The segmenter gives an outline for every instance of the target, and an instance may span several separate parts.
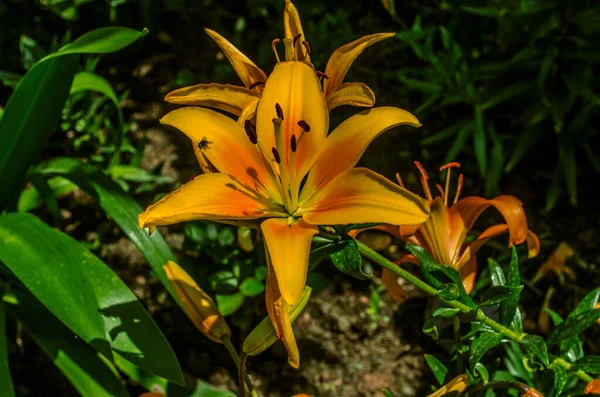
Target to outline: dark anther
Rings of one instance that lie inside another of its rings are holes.
[[[247,135],[252,144],[257,144],[257,135],[256,130],[254,126],[250,120],[246,120],[244,123],[244,127]]]
[[[280,155],[275,147],[272,147],[272,153],[274,157],[274,160],[279,164],[281,161]]]
[[[306,41],[302,41],[302,45],[304,46],[306,50],[308,55],[310,55],[311,52],[310,49],[309,43]]]
[[[329,75],[328,77],[324,72],[316,71],[316,72],[318,76],[323,78],[325,79],[329,79]]]
[[[300,38],[303,35],[299,33],[299,34],[296,35],[293,39],[293,46],[295,47],[297,42]]]
[[[277,103],[276,102],[275,107],[278,119],[284,120],[283,110],[282,110],[281,106]]]
[[[297,124],[306,132],[310,132],[310,125],[304,120],[299,120]]]
[[[261,81],[257,81],[255,82],[251,84],[250,84],[248,88],[251,89],[252,89],[258,86],[264,86],[265,84],[265,82]]]
[[[297,143],[296,136],[292,134],[290,146],[292,152],[296,152],[297,148]]]

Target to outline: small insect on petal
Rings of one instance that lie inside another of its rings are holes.
[[[204,136],[197,144],[198,149],[202,150],[206,150],[210,149],[210,145],[214,142],[208,140],[206,136]]]
[[[256,130],[254,126],[250,120],[245,120],[244,125],[245,131],[248,137],[252,144],[257,144],[257,135]]]
[[[277,103],[276,102],[275,107],[276,113],[278,118],[282,120],[284,120],[283,110],[282,110],[281,106]]]
[[[273,147],[272,150],[272,152],[275,162],[279,164],[281,161],[281,159],[279,153],[275,147]]]

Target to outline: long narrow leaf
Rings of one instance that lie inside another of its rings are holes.
[[[0,298],[0,385],[2,385],[2,393],[0,393],[3,397],[15,397],[15,393],[12,381],[8,360],[8,354],[6,334],[6,328],[4,303]]]

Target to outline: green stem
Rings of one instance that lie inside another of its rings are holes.
[[[243,383],[244,380],[246,385],[247,385],[251,392],[252,397],[256,397],[259,395],[254,388],[248,375],[245,371],[245,366],[246,357],[243,357],[243,360],[241,359],[229,338],[224,338],[223,343],[230,355],[235,364],[238,369],[239,376],[240,382],[239,386],[242,397],[243,397],[245,393],[245,389]],[[242,369],[242,363],[244,366]]]
[[[453,325],[456,348],[457,368],[457,373],[461,374],[464,372],[462,351],[462,345],[460,331],[460,321],[459,316],[453,316]]]
[[[375,263],[385,268],[414,285],[423,291],[439,299],[449,306],[459,309],[462,313],[472,313],[474,310],[461,302],[454,300],[445,300],[439,297],[436,289],[404,269],[396,265],[367,246],[358,240],[354,240],[361,255]],[[490,327],[510,339],[520,343],[528,334],[514,331],[493,320],[485,315],[482,310],[476,309],[476,319]],[[551,361],[550,365],[558,365],[571,372],[579,378],[587,382],[594,380],[591,376],[582,370],[572,371],[572,364],[561,358],[550,355]]]

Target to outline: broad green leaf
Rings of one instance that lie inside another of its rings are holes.
[[[120,27],[106,27],[88,32],[58,51],[41,60],[30,69],[11,96],[0,121],[0,179],[5,187],[0,192],[0,210],[7,207],[17,197],[12,197],[20,190],[27,170],[45,146],[51,135],[59,119],[77,69],[78,61],[77,54],[90,53],[104,53],[116,51],[130,44],[147,33],[146,28],[142,32]]]
[[[19,197],[17,208],[19,212],[27,212],[37,208],[44,203],[45,200],[42,194],[33,186],[22,191],[21,195]],[[77,185],[66,179],[61,177],[54,177],[47,180],[48,185],[54,196],[59,197],[70,193],[76,189]]]
[[[481,333],[472,341],[470,351],[470,356],[469,360],[471,369],[474,369],[476,363],[480,361],[480,360],[487,351],[496,346],[502,341],[503,337],[501,334],[495,332],[489,331],[485,331]]]
[[[440,385],[443,385],[448,371],[447,367],[440,361],[435,357],[425,353],[424,357],[428,365],[432,371],[436,379]]]
[[[487,170],[487,140],[485,128],[484,123],[482,107],[476,106],[473,108],[474,116],[473,124],[474,128],[473,133],[474,152],[478,164],[481,177],[485,177]]]
[[[241,292],[237,292],[237,293],[225,295],[223,294],[216,294],[215,298],[216,298],[217,307],[223,316],[227,316],[232,314],[240,308],[244,300],[244,296]]]
[[[265,289],[265,285],[260,281],[253,277],[248,277],[241,283],[239,289],[241,293],[245,296],[249,297],[256,296],[262,293]]]
[[[15,392],[13,386],[12,378],[8,361],[7,334],[6,336],[5,304],[0,298],[0,384],[3,388],[2,395],[4,397],[15,397]]]
[[[71,180],[98,202],[107,215],[122,229],[125,234],[136,246],[150,264],[154,272],[178,303],[178,301],[162,267],[170,260],[176,260],[174,255],[159,232],[155,231],[152,235],[138,226],[138,216],[143,210],[135,200],[124,191],[121,187],[102,172],[89,164],[85,164],[73,158],[56,158],[37,167],[35,171],[44,174],[59,175]]]
[[[506,279],[503,271],[499,264],[492,258],[488,258],[488,266],[490,270],[491,279],[494,286],[502,286],[506,284]]]
[[[572,365],[574,366],[573,370],[579,370],[579,369],[584,371],[595,375],[600,374],[600,356],[587,356],[579,359]]]
[[[521,284],[519,270],[517,247],[513,245],[511,254],[511,258],[506,275],[506,286],[513,288],[517,288],[520,289],[513,294],[511,294],[509,298],[501,304],[500,311],[500,320],[503,325],[509,326],[512,322],[518,309],[520,298],[520,292],[523,287]]]
[[[134,166],[128,165],[114,165],[109,168],[108,172],[113,179],[122,179],[129,182],[136,182],[140,183],[147,182],[164,183],[168,183],[173,182],[173,178],[165,175],[154,175],[147,171]]]
[[[600,308],[583,312],[568,318],[554,329],[548,338],[548,344],[552,345],[560,341],[563,341],[571,337],[576,336],[589,326],[595,323],[600,316]]]
[[[123,282],[111,269],[79,243],[58,231],[53,229],[29,214],[13,214],[20,226],[13,234],[14,239],[27,239],[28,234],[22,230],[37,230],[39,234],[35,240],[35,246],[43,255],[52,251],[52,247],[60,247],[65,253],[61,263],[73,264],[75,268],[80,267],[98,302],[98,310],[104,318],[104,323],[112,349],[144,370],[177,382],[182,382],[182,377],[176,357],[159,328],[135,296]],[[51,259],[46,261],[57,267]]]
[[[554,377],[554,396],[560,396],[566,385],[568,378],[568,374],[566,370],[560,366],[556,365],[551,367]]]
[[[3,188],[0,192],[0,210],[9,205],[10,201],[16,199],[13,195],[20,191],[27,170],[45,146],[60,117],[62,109],[69,93],[69,89],[77,67],[77,56],[68,56],[50,60],[34,66],[26,75],[11,96],[0,121],[0,178],[3,182]]]
[[[82,71],[84,72],[78,72],[74,77],[70,92],[72,94],[83,91],[93,91],[104,95],[111,100],[117,109],[119,120],[119,129],[121,129],[123,125],[123,116],[119,100],[114,90],[109,82],[102,77],[94,73]]]
[[[549,364],[548,352],[546,344],[543,338],[537,335],[526,335],[521,341],[521,342],[529,352],[533,353],[545,366],[548,366]]]
[[[17,304],[7,305],[7,310],[21,321],[26,331],[52,361],[69,380],[82,396],[115,397],[130,397],[127,392],[115,368],[91,347],[65,326],[31,295],[22,291],[13,290],[18,302]]]
[[[346,240],[343,240],[335,244],[335,250],[331,255],[331,259],[335,266],[341,271],[358,279],[363,280],[371,279],[372,275],[366,274],[362,269],[362,258],[356,246],[356,243],[351,238]]]
[[[577,306],[568,316],[568,318],[573,317],[581,313],[594,309],[594,308],[600,297],[600,287],[593,290],[587,294],[580,302]]]
[[[317,245],[313,243],[313,247],[310,253],[309,260],[309,265],[308,267],[309,271],[313,270],[319,263],[328,258],[329,258],[332,253],[336,251],[336,247],[335,244],[329,243],[314,247]]]
[[[491,286],[485,293],[482,301],[479,306],[492,306],[501,304],[514,299],[515,297],[519,298],[518,297],[524,286],[510,287],[505,285],[503,286]]]
[[[0,259],[31,292],[60,320],[74,332],[108,358],[112,358],[108,332],[105,327],[100,305],[91,284],[83,270],[88,264],[89,259],[82,261],[72,255],[73,246],[83,247],[66,235],[51,228],[32,215],[24,213],[9,213],[0,217]]]

